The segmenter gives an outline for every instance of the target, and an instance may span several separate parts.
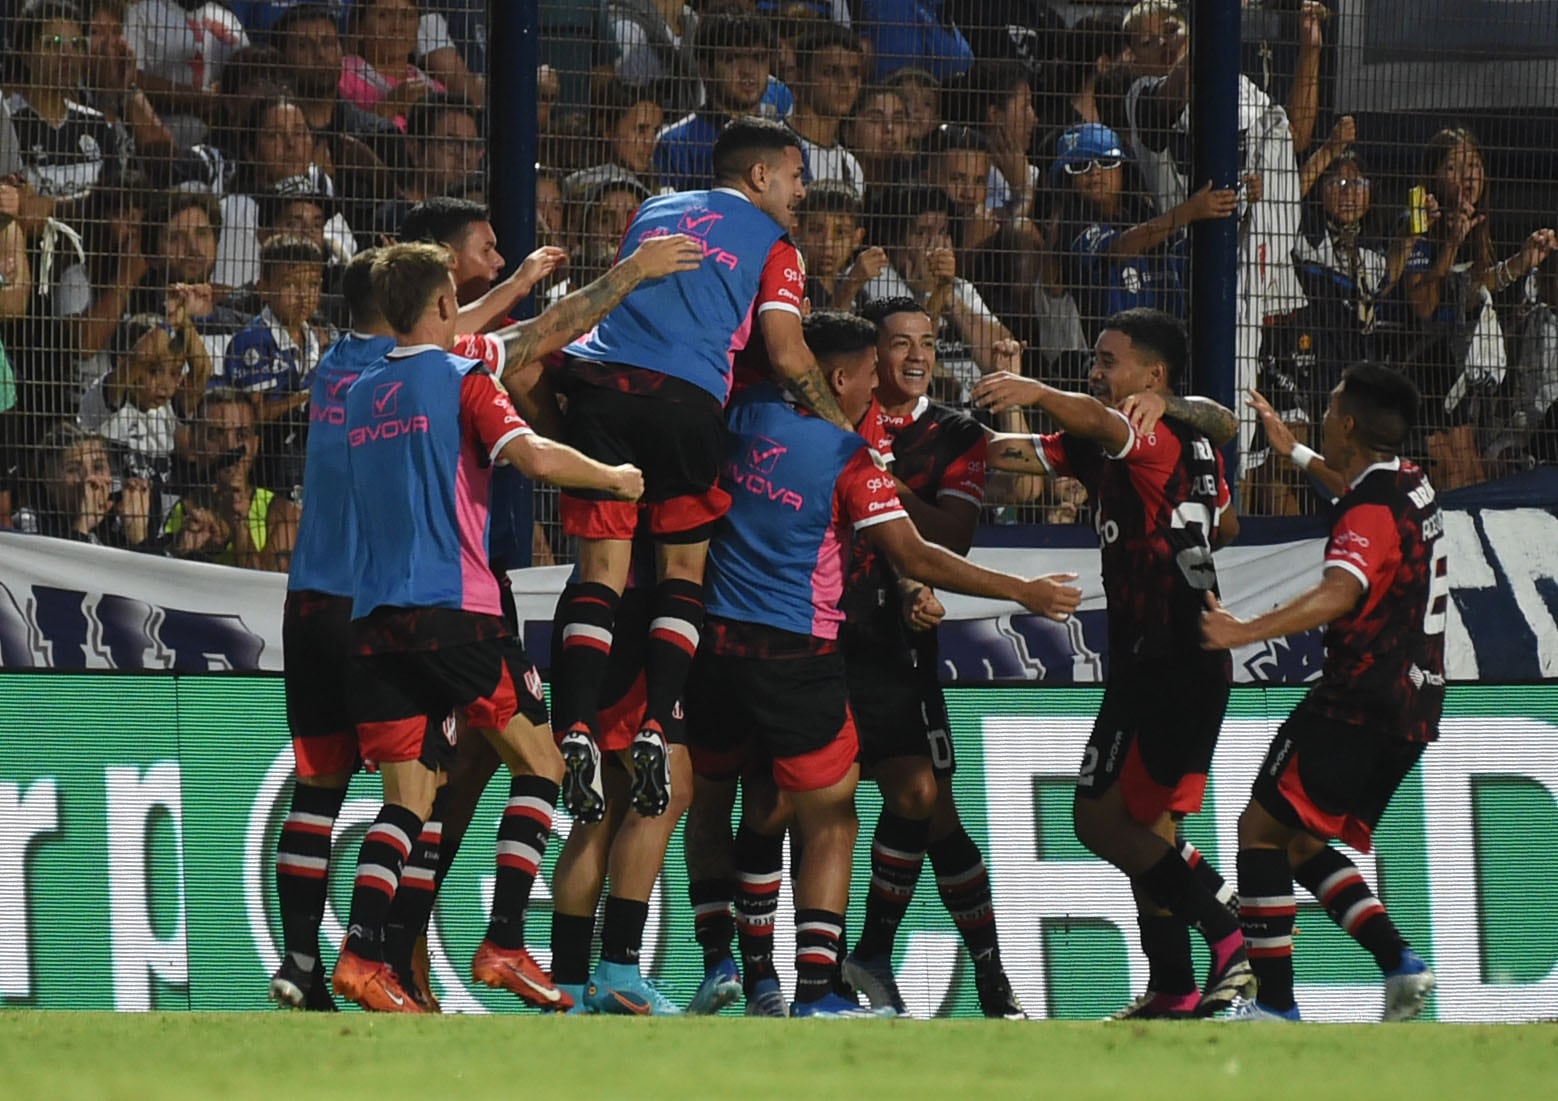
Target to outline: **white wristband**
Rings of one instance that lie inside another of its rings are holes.
[[[1313,461],[1321,457],[1314,450],[1302,444],[1295,444],[1290,456],[1291,461],[1301,469],[1307,471]]]

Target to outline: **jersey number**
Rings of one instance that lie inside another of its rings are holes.
[[[1429,565],[1429,579],[1427,603],[1422,630],[1425,635],[1436,635],[1444,633],[1450,593],[1450,583],[1446,566],[1446,551],[1441,547],[1442,539],[1435,539]]]

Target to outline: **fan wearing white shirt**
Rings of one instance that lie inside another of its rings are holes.
[[[835,180],[848,184],[860,195],[866,183],[859,163],[840,141],[840,123],[850,112],[860,92],[866,62],[860,39],[843,27],[828,22],[807,33],[796,42],[799,82],[792,90],[796,103],[786,123],[801,140],[807,183]]]

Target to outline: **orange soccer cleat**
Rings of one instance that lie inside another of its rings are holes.
[[[564,1012],[573,1006],[573,998],[558,989],[547,973],[543,971],[526,949],[504,949],[485,939],[475,954],[472,965],[473,979],[488,986],[508,990],[529,1004],[542,1009]]]
[[[402,987],[389,964],[368,960],[342,947],[332,976],[331,985],[336,994],[357,1004],[365,1011],[373,1012],[421,1014],[427,1011]]]

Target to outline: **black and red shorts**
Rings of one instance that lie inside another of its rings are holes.
[[[842,655],[835,648],[822,653],[811,652],[801,643],[794,652],[770,649],[763,653],[720,653],[712,645],[701,648],[692,667],[685,696],[687,738],[695,773],[708,779],[726,779],[739,775],[753,758],[770,757],[775,781],[783,791],[824,790],[842,780],[856,761],[859,743],[850,709]],[[721,622],[711,617],[710,625],[717,639]]]
[[[928,758],[938,776],[952,776],[956,766],[942,686],[934,664],[916,663],[913,653],[904,648],[898,655],[885,655],[848,645],[844,650],[850,707],[858,730],[861,765],[868,770],[884,760],[895,757]]]
[[[630,463],[642,470],[646,489],[641,503],[621,501],[602,491],[568,490],[561,497],[560,512],[566,534],[589,539],[630,540],[638,526],[640,508],[644,508],[652,535],[662,542],[701,542],[710,536],[713,524],[729,510],[730,496],[717,484],[727,436],[724,411],[716,398],[688,382],[635,368],[619,367],[624,378],[652,376],[659,380],[655,392],[638,392],[609,385],[576,384],[567,390],[564,440],[589,457],[611,465]]]
[[[1281,823],[1307,832],[1323,840],[1340,840],[1362,853],[1372,850],[1372,835],[1396,790],[1420,759],[1426,744],[1402,739],[1377,722],[1346,722],[1300,705],[1278,730],[1253,784],[1252,799]]]
[[[517,638],[501,637],[435,649],[394,651],[353,656],[351,663],[349,700],[364,761],[372,763],[420,760],[431,768],[446,767],[454,746],[454,727],[445,718],[459,714],[473,730],[503,730],[517,713],[538,727],[548,724],[540,677]]]
[[[285,702],[297,773],[304,778],[353,771],[359,764],[357,734],[347,702],[348,659],[352,649],[351,622],[352,598],[305,590],[287,592],[282,621]]]
[[[1118,783],[1128,812],[1142,824],[1153,823],[1165,813],[1192,814],[1200,810],[1212,758],[1225,713],[1230,691],[1226,659],[1113,671],[1077,776],[1077,798],[1098,798]]]

